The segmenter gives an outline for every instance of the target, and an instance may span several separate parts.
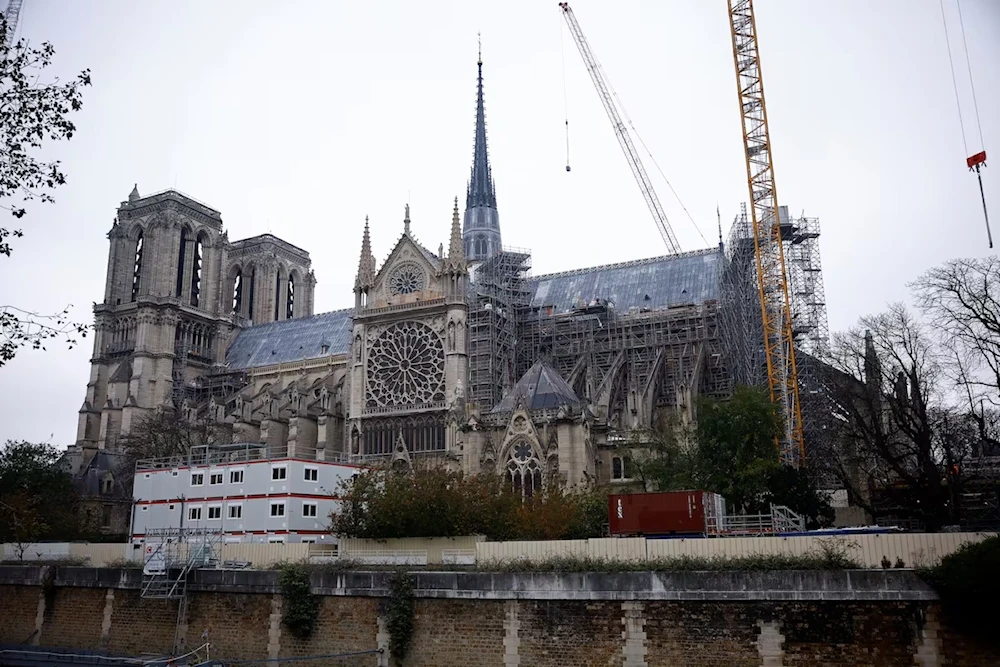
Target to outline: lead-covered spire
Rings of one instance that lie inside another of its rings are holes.
[[[497,203],[488,152],[483,85],[483,65],[480,48],[478,61],[477,96],[473,164],[467,190],[466,208],[463,227],[463,233],[466,257],[471,261],[484,260],[501,249],[501,243]]]
[[[481,206],[496,208],[496,201],[489,159],[486,130],[482,68],[483,64],[480,56],[478,62],[477,101],[473,162],[470,180],[468,185],[466,209]]]

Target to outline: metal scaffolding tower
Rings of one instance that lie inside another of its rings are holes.
[[[792,309],[792,326],[796,347],[815,357],[822,358],[829,353],[829,331],[819,247],[820,225],[818,217],[807,218],[804,214],[798,218],[789,218],[788,233],[783,237]],[[788,217],[783,206],[782,217]]]
[[[469,339],[468,344],[470,385],[468,395],[470,401],[478,405],[484,413],[492,409],[514,385],[519,377],[516,366],[518,331],[520,319],[530,300],[530,290],[527,282],[531,264],[530,252],[526,250],[506,248],[477,266],[470,294],[469,313]]]

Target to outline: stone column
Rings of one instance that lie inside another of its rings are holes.
[[[647,637],[644,629],[643,602],[622,602],[622,622],[623,626],[622,637],[624,641],[623,652],[623,667],[647,667],[646,656],[647,649],[646,644]]]
[[[777,621],[770,621],[766,622],[761,620],[756,623],[760,628],[760,633],[757,641],[757,645],[762,667],[782,667],[783,663],[783,651],[782,646],[785,638],[780,632],[780,623]]]

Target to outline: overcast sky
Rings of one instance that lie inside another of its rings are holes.
[[[532,249],[536,274],[664,254],[664,247],[554,0],[423,2],[116,0],[25,0],[18,35],[56,45],[55,73],[65,78],[88,66],[93,74],[72,141],[52,147],[68,175],[53,204],[31,207],[12,258],[0,258],[0,302],[50,312],[72,303],[75,317],[90,322],[92,303],[103,298],[109,231],[117,207],[136,182],[142,195],[174,187],[220,210],[231,241],[268,231],[310,251],[316,276],[316,312],[350,306],[364,217],[370,215],[375,256],[382,261],[402,231],[403,206],[411,202],[414,234],[432,250],[447,239],[453,197],[464,193],[472,156],[477,32],[482,35],[489,146],[505,245]],[[936,0],[806,2],[791,0],[758,0],[756,10],[779,194],[782,204],[822,219],[821,249],[831,330],[842,329],[908,294],[906,283],[946,259],[989,254],[976,178],[967,171],[939,4]],[[716,205],[720,206],[725,230],[747,193],[725,0],[573,1],[577,18],[646,144],[711,244],[716,243]],[[72,444],[89,374],[90,339],[74,350],[23,351],[0,371],[0,437]],[[996,0],[963,0],[962,7],[986,146],[997,166],[985,171],[986,196],[1000,237],[1000,7]],[[971,153],[980,149],[954,0],[945,1]],[[706,246],[658,174],[653,180],[684,250]],[[569,110],[571,172],[567,173],[564,121]]]

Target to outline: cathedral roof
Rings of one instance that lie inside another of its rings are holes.
[[[532,307],[553,315],[569,312],[598,300],[612,302],[620,314],[633,308],[653,310],[691,304],[698,304],[718,299],[723,256],[716,248],[672,255],[532,277],[529,282]]]
[[[598,300],[612,302],[620,314],[634,308],[654,310],[690,304],[698,304],[718,299],[723,256],[716,250],[711,249],[537,276],[530,279],[531,305],[545,315],[567,313]],[[327,346],[326,354],[345,354],[350,351],[353,309],[344,309],[302,318],[298,318],[254,326],[240,331],[227,353],[226,362],[231,369],[252,368],[324,356],[323,345]],[[415,242],[416,246],[439,262],[437,257]],[[548,374],[562,381],[555,371],[548,369]]]
[[[350,351],[353,309],[344,309],[302,318],[297,318],[253,326],[240,331],[227,351],[226,362],[231,369],[245,369],[330,355],[345,354]]]
[[[556,409],[564,405],[573,408],[581,407],[582,402],[574,391],[558,372],[539,360],[524,374],[511,390],[496,406],[491,412],[496,413],[509,413],[521,407],[527,410]]]

